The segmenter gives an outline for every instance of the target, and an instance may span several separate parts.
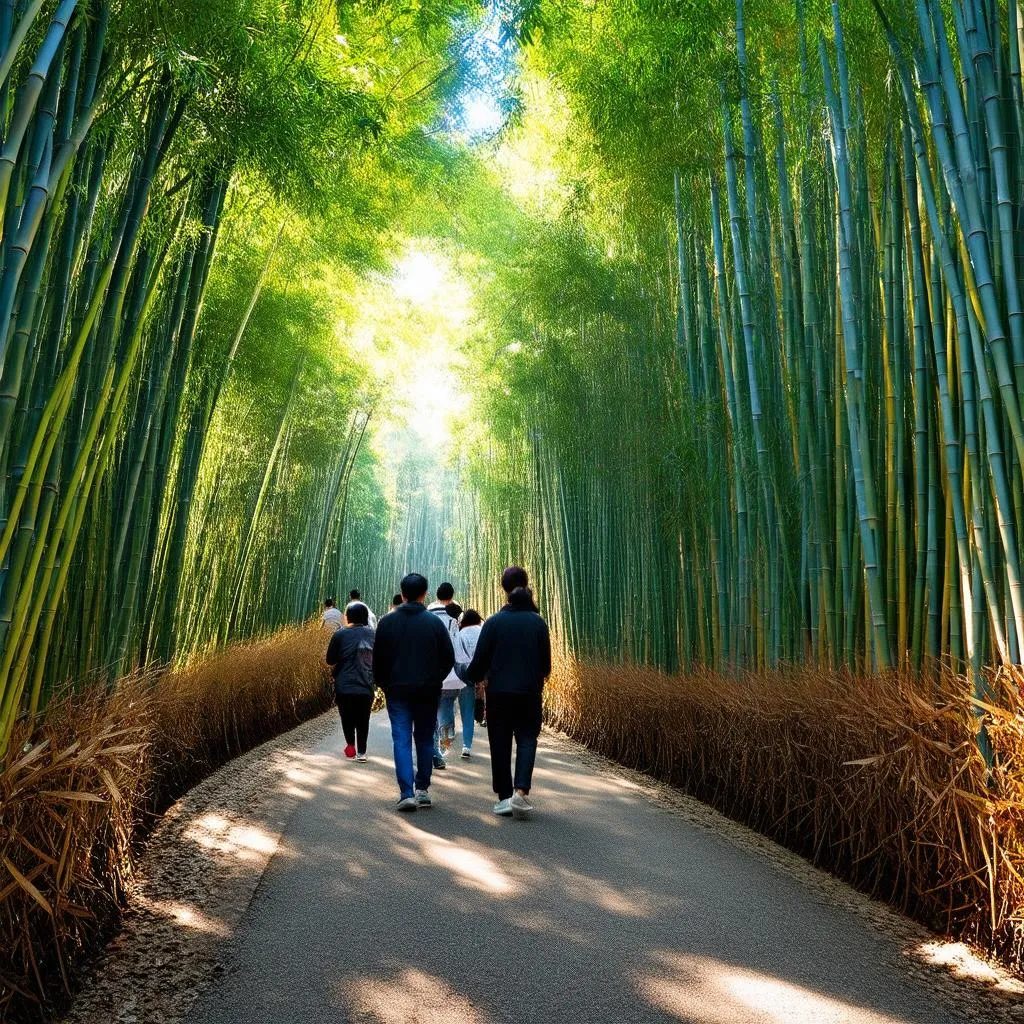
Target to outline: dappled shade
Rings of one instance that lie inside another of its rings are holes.
[[[3,0],[0,9],[0,933],[0,1014],[56,1006],[74,988],[77,966],[126,906],[141,834],[169,803],[220,765],[330,706],[320,609],[355,588],[382,615],[403,573],[418,569],[487,615],[501,605],[500,570],[524,564],[561,656],[547,717],[593,747],[697,794],[931,925],[1020,967],[1024,954],[1024,845],[1020,826],[1024,636],[1024,94],[1019,0],[499,0],[172,0]],[[483,898],[503,929],[523,920],[533,890],[551,886],[569,919],[538,907],[530,933],[573,980],[611,928],[627,937],[692,906],[687,863],[668,851],[676,880],[582,869],[587,822],[565,824],[584,850],[556,851],[544,877],[525,853],[493,854],[502,826],[484,808],[463,811],[450,834],[371,813],[388,838],[375,850],[321,850],[337,900],[355,900],[382,877],[388,856],[431,884],[432,912],[460,919]],[[677,950],[668,933],[615,975],[612,1001],[696,969],[736,1016],[747,997],[811,1007],[800,972],[728,961],[722,949]],[[342,813],[382,795],[377,752],[363,781],[343,783],[312,756],[274,778],[273,797]],[[292,856],[242,813],[195,822],[194,853],[238,868]],[[600,827],[623,850],[646,849],[631,825],[637,790],[551,763],[540,773],[581,805],[620,811]],[[388,964],[359,998],[379,1001],[407,986],[429,1006],[464,1000],[474,980],[404,960]],[[217,939],[220,915],[162,897],[150,908],[169,927]],[[822,981],[824,1014],[843,1014],[844,992]],[[470,795],[455,771],[446,783],[459,801]]]

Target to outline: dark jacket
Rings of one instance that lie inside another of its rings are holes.
[[[388,697],[409,697],[419,695],[440,695],[443,680],[454,666],[454,652],[448,631],[438,617],[428,612],[424,605],[414,602],[404,604],[382,618],[377,628],[373,656],[373,678]]]
[[[326,658],[334,679],[336,692],[342,695],[373,695],[372,658],[375,641],[374,630],[367,626],[354,626],[336,630],[329,643]]]
[[[539,614],[531,610],[514,608],[507,605],[484,623],[473,658],[468,667],[460,666],[459,676],[469,682],[476,683],[488,679],[487,693],[509,693],[540,694],[551,669],[550,639],[547,624]]]

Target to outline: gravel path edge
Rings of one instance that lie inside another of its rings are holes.
[[[222,970],[222,953],[239,924],[272,857],[281,850],[281,836],[298,801],[302,798],[303,762],[337,725],[337,712],[328,711],[228,762],[171,805],[147,840],[121,930],[102,953],[63,1020],[64,1024],[175,1024],[186,1019],[196,999]]]

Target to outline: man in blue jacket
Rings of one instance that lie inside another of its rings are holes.
[[[439,698],[443,681],[454,665],[454,650],[447,630],[437,616],[430,614],[424,604],[429,584],[424,576],[413,572],[402,580],[400,588],[405,602],[380,620],[376,633],[372,666],[374,681],[385,694],[392,732],[396,776],[400,792],[397,809],[404,812],[431,807],[430,787],[434,736]],[[414,774],[412,747],[415,739],[416,767]]]
[[[479,683],[486,679],[487,725],[492,765],[492,784],[499,801],[494,805],[494,813],[500,816],[527,817],[534,807],[528,801],[542,720],[542,696],[544,683],[551,670],[550,638],[547,624],[538,613],[524,568],[515,566],[505,569],[502,578],[502,586],[508,598],[506,605],[484,623],[471,663],[457,667],[457,674],[468,683]],[[513,738],[516,746],[515,778],[511,769]]]

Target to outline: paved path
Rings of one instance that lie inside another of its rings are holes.
[[[627,778],[589,767],[575,746],[544,736],[534,786],[538,812],[530,823],[492,816],[486,738],[469,766],[458,760],[434,780],[435,808],[402,817],[392,810],[395,793],[387,718],[373,720],[369,765],[343,762],[340,728],[307,760],[296,784],[302,797],[229,950],[227,969],[189,1015],[200,1024],[263,1022],[307,1024],[439,1024],[651,1022],[837,1024],[841,1022],[939,1024],[961,1019],[928,988],[913,980],[899,942],[801,883],[777,864],[665,809]]]

